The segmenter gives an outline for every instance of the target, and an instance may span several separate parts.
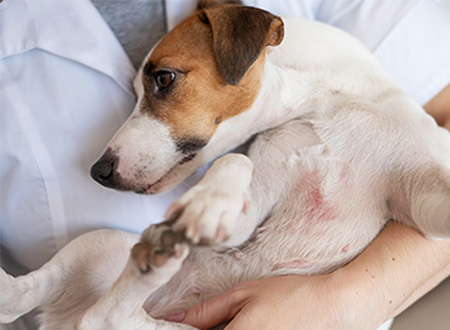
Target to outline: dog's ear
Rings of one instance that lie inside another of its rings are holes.
[[[230,5],[243,5],[242,1],[240,0],[200,0],[197,5],[197,10],[199,11],[206,8],[210,8],[216,6],[220,6],[229,4]]]
[[[236,6],[222,6],[203,10],[197,14],[202,22],[209,25],[212,31],[213,46],[215,58],[218,66],[219,72],[226,82],[232,85],[237,85],[250,67],[259,56],[266,46],[277,46],[282,42],[284,35],[284,26],[283,22],[280,18],[260,9],[248,7]]]

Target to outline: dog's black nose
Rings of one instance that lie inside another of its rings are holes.
[[[100,159],[99,161],[94,164],[91,168],[90,173],[92,178],[99,183],[105,186],[111,186],[113,178],[114,162],[114,160],[112,160]]]

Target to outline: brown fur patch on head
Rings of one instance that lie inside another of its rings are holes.
[[[201,11],[200,10],[217,6],[226,5],[243,5],[243,4],[241,0],[202,0],[198,2],[197,6],[197,10]]]
[[[172,137],[177,141],[185,141],[189,147],[200,145],[210,140],[220,123],[249,109],[257,96],[261,85],[264,65],[264,48],[268,45],[275,45],[282,40],[282,23],[280,19],[264,11],[244,7],[226,6],[204,11],[183,22],[166,36],[154,49],[144,67],[143,79],[145,94],[141,109],[160,119],[169,127]],[[161,71],[174,73],[175,77],[169,87],[163,90],[158,89],[155,79]],[[237,22],[243,19],[251,25]]]

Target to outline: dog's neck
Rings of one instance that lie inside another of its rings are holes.
[[[216,154],[216,147],[221,148],[220,153],[223,153],[245,142],[256,134],[281,125],[295,118],[312,118],[317,106],[331,108],[335,98],[324,98],[325,94],[329,94],[334,93],[325,86],[317,86],[311,83],[312,78],[310,72],[304,72],[275,63],[271,59],[271,54],[268,52],[267,56],[260,90],[256,99],[250,108],[242,113],[229,119],[221,125],[215,135],[210,142],[210,145],[214,147]],[[319,105],[317,99],[322,99]],[[218,147],[222,144],[222,148]]]
[[[306,114],[309,108],[310,99],[306,97],[311,91],[298,72],[289,72],[280,67],[274,66],[270,62],[266,62],[261,88],[259,93],[251,108],[236,116],[229,119],[222,124],[214,135],[205,151],[204,159],[209,161],[222,154],[246,142],[253,136],[259,133],[283,124],[293,119]]]
[[[302,118],[308,121],[327,121],[342,105],[363,98],[368,101],[376,101],[377,96],[384,94],[387,90],[396,88],[387,76],[379,72],[378,65],[374,59],[372,67],[367,65],[367,56],[368,51],[354,39],[333,28],[322,26],[329,33],[334,34],[335,43],[331,44],[319,34],[311,35],[305,32],[312,29],[305,29],[303,25],[309,23],[305,21],[299,25],[286,18],[285,23],[285,40],[277,47],[267,49],[261,86],[257,98],[249,109],[236,116],[230,118],[222,123],[208,144],[186,168],[186,173],[194,170],[204,164],[248,141],[252,136],[285,123],[295,118]],[[344,47],[349,43],[353,45],[351,53]],[[344,49],[335,49],[342,42]],[[351,69],[342,64],[351,63]],[[377,90],[373,91],[376,84]],[[361,66],[362,61],[366,64]]]

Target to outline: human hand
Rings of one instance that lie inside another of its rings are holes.
[[[345,292],[338,287],[332,275],[312,276],[305,276],[289,275],[255,281],[240,283],[226,292],[201,303],[185,312],[169,316],[166,320],[182,322],[201,329],[208,329],[227,321],[231,320],[225,330],[260,329],[306,330],[327,329],[375,329],[378,325],[376,318],[371,318],[369,310],[355,318],[358,307],[362,307],[366,304],[357,304],[350,306],[351,302],[347,298]]]

